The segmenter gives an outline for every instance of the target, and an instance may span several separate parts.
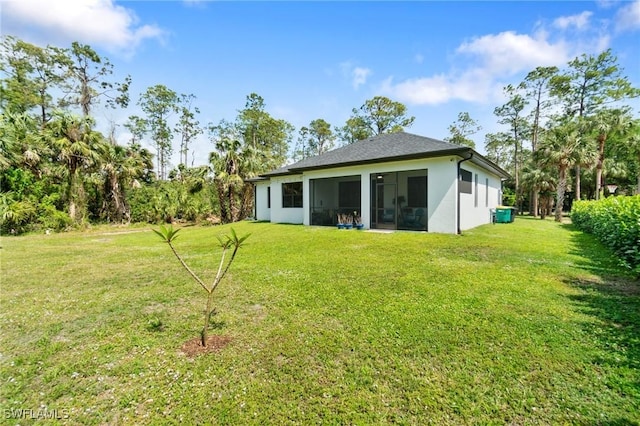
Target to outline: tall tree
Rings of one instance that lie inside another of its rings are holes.
[[[139,180],[143,180],[153,169],[153,164],[150,153],[146,150],[133,143],[126,147],[117,144],[113,129],[107,141],[101,145],[101,153],[100,170],[103,180],[102,195],[103,199],[101,216],[109,222],[131,222],[131,208],[127,199],[128,190],[139,185]]]
[[[5,111],[18,112],[28,112],[33,108],[37,108],[41,128],[49,121],[51,112],[55,105],[55,101],[51,93],[60,88],[64,80],[64,70],[68,65],[70,60],[64,49],[50,46],[43,48],[9,36],[3,36],[1,46],[3,53],[0,62],[0,67],[6,77],[2,79],[2,87],[0,104]]]
[[[336,128],[336,132],[339,138],[346,144],[350,144],[370,137],[374,135],[363,117],[355,115],[346,120],[344,127]],[[352,113],[357,114],[357,110],[355,108]]]
[[[587,132],[588,127],[585,119],[595,114],[600,109],[611,103],[632,97],[640,96],[640,91],[632,86],[627,77],[622,74],[622,69],[618,66],[617,58],[610,48],[597,55],[588,55],[584,54],[570,61],[565,72],[551,79],[552,93],[560,99],[568,117],[578,117],[579,130],[581,136]],[[575,172],[575,199],[581,199],[581,167],[577,164]],[[583,138],[583,143],[588,141]]]
[[[330,124],[323,119],[315,119],[310,122],[309,126],[303,126],[299,131],[298,143],[299,147],[294,154],[295,157],[300,158],[305,158],[321,154],[330,150],[334,147],[336,136],[333,132]]]
[[[113,66],[108,59],[103,58],[88,45],[84,45],[74,41],[69,51],[67,95],[63,105],[79,106],[84,116],[90,115],[92,107],[100,96],[107,96],[107,104],[111,107],[127,107],[129,100],[128,90],[131,82],[130,76],[126,77],[123,83],[115,83],[108,80],[109,76],[113,74]]]
[[[294,128],[291,124],[284,120],[272,117],[266,110],[266,105],[263,98],[252,92],[247,98],[245,108],[239,111],[235,127],[242,137],[243,147],[251,147],[261,160],[255,173],[263,172],[280,167],[285,163]]]
[[[523,89],[525,98],[532,107],[529,117],[531,133],[530,134],[532,152],[536,152],[541,130],[543,130],[542,120],[549,115],[553,105],[551,93],[551,79],[555,77],[559,71],[557,67],[553,66],[551,67],[536,67],[533,71],[529,72],[519,87]],[[538,213],[538,191],[541,190],[540,186],[534,185],[532,187],[530,206],[530,214],[535,217]]]
[[[485,135],[485,150],[489,159],[501,167],[513,174],[513,150],[514,144],[512,134],[505,132],[499,132],[497,133],[489,133]]]
[[[475,148],[475,142],[468,137],[480,131],[482,128],[475,120],[471,118],[468,112],[462,112],[458,114],[457,121],[450,125],[448,128],[450,135],[443,140],[455,144]]]
[[[521,188],[519,184],[520,176],[520,157],[523,147],[523,142],[529,133],[528,125],[523,112],[526,105],[526,101],[514,86],[508,85],[505,89],[506,94],[509,96],[509,100],[502,106],[495,108],[494,113],[499,119],[498,123],[508,126],[513,146],[513,160],[514,174],[515,192],[517,197],[518,207],[521,208],[522,198]]]
[[[56,154],[57,160],[64,165],[67,177],[67,192],[66,196],[69,216],[77,223],[86,217],[86,196],[83,184],[83,179],[91,167],[95,166],[100,160],[100,154],[103,150],[104,138],[100,133],[93,130],[94,120],[88,116],[80,117],[67,113],[56,113],[46,129],[46,134]]]
[[[597,200],[603,196],[603,171],[605,160],[605,144],[611,135],[618,133],[623,135],[628,132],[631,128],[633,121],[628,108],[620,109],[601,109],[589,120],[594,133],[597,143],[596,183],[595,196]]]
[[[556,77],[559,70],[554,66],[550,67],[536,67],[533,71],[529,72],[520,86],[523,90],[526,103],[533,106],[530,114],[531,122],[531,147],[532,151],[536,151],[540,133],[543,127],[541,122],[544,117],[549,115],[553,102],[551,94],[551,80]]]
[[[568,172],[575,164],[584,160],[586,153],[580,151],[583,150],[577,123],[576,122],[563,122],[553,123],[552,127],[546,132],[544,138],[535,154],[535,158],[538,164],[543,167],[547,166],[556,168],[557,174],[555,220],[561,223],[563,216],[563,207],[567,186]]]
[[[180,95],[179,108],[179,119],[177,124],[175,130],[181,136],[180,149],[180,164],[186,167],[187,165],[190,144],[197,136],[203,133],[202,129],[199,122],[196,118],[196,114],[200,113],[198,107],[193,106],[193,102],[196,98],[196,96],[192,94],[187,95],[183,94]]]
[[[158,178],[164,180],[167,175],[167,166],[173,151],[172,140],[172,130],[168,121],[171,116],[178,111],[178,106],[179,98],[177,93],[163,85],[159,84],[148,88],[140,97],[138,104],[146,115],[146,122],[154,144],[156,149],[157,171]]]
[[[132,144],[139,144],[147,133],[148,131],[148,124],[146,120],[136,115],[131,115],[133,116],[129,116],[128,121],[123,126],[131,133],[130,142]]]
[[[368,100],[358,109],[354,108],[351,116],[340,130],[339,133],[345,143],[350,143],[380,134],[399,132],[412,125],[415,119],[413,116],[408,117],[405,105],[382,96],[377,96]]]
[[[213,125],[209,127],[209,133],[214,143],[215,151],[210,153],[210,162],[215,174],[214,180],[216,185],[219,201],[221,222],[226,223],[237,221],[240,213],[240,208],[237,196],[244,183],[240,173],[240,169],[242,158],[242,141],[235,125],[223,120],[217,125]]]

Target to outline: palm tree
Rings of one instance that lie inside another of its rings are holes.
[[[228,223],[238,220],[240,209],[236,200],[237,191],[241,188],[244,183],[239,173],[239,168],[241,159],[240,154],[240,149],[241,143],[238,139],[225,137],[216,142],[216,147],[217,151],[210,153],[210,163],[214,171],[215,175],[214,179],[218,193],[221,213],[221,222]]]
[[[636,178],[636,188],[635,193],[640,195],[640,120],[636,120],[636,129],[638,129],[638,133],[630,137],[628,141],[627,148],[630,152],[630,156],[636,161],[636,169],[638,172]]]
[[[84,211],[86,198],[83,185],[83,174],[88,172],[90,168],[101,161],[101,152],[104,152],[104,138],[101,133],[92,130],[95,121],[89,116],[81,117],[67,113],[54,113],[53,118],[46,127],[45,133],[55,153],[55,158],[65,167],[67,178],[67,191],[66,195],[69,216],[76,222],[80,221],[85,215]]]
[[[141,178],[145,173],[153,168],[153,164],[151,159],[145,159],[141,154],[142,151],[138,151],[129,147],[124,147],[111,142],[103,145],[102,160],[100,168],[103,175],[104,183],[103,188],[104,194],[103,209],[103,213],[108,221],[123,222],[129,222],[131,217],[131,212],[130,207],[127,201],[127,190],[136,186],[137,180]]]
[[[0,171],[4,171],[11,167],[16,167],[28,169],[38,176],[42,175],[41,165],[43,160],[48,154],[48,150],[42,139],[35,120],[26,113],[16,114],[5,112],[1,115],[0,122]]]
[[[603,171],[605,159],[605,144],[610,136],[615,133],[619,133],[624,134],[632,125],[632,119],[626,109],[606,109],[600,111],[593,117],[592,122],[596,135],[598,146],[597,150],[598,154],[596,167],[595,190],[595,195],[596,199],[602,198],[603,190]]]
[[[549,206],[552,201],[552,193],[556,188],[557,183],[555,178],[549,170],[536,164],[532,164],[522,171],[522,180],[521,184],[524,191],[530,191],[535,194],[538,202],[532,204],[532,215],[537,217],[539,209],[541,219],[545,218],[549,210]]]
[[[547,132],[540,146],[534,155],[539,165],[557,168],[557,175],[556,197],[555,221],[562,222],[562,213],[565,195],[567,187],[568,173],[571,167],[584,162],[590,157],[589,151],[585,151],[582,145],[579,131],[574,122],[568,122],[564,123],[557,123]]]

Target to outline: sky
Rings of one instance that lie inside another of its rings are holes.
[[[274,118],[288,120],[297,130],[320,117],[334,126],[343,126],[353,110],[375,96],[384,96],[407,105],[407,114],[416,118],[408,132],[443,140],[460,112],[467,112],[483,129],[473,136],[478,152],[484,153],[484,134],[502,130],[492,111],[505,102],[503,88],[508,84],[518,84],[535,66],[566,66],[567,62],[583,54],[594,55],[611,48],[625,74],[635,87],[640,87],[640,1],[422,1],[400,2],[362,1],[348,2],[274,1],[246,2],[188,0],[176,1],[53,0],[0,0],[0,32],[39,45],[69,47],[74,40],[89,45],[114,65],[114,80],[121,81],[129,74],[133,80],[130,90],[132,102],[127,110],[113,111],[99,105],[94,111],[100,129],[106,130],[110,121],[116,123],[119,143],[127,143],[129,136],[122,125],[131,114],[143,115],[136,104],[142,91],[160,83],[179,93],[195,95],[201,125],[234,120],[251,92],[265,99],[266,109]],[[205,164],[214,145],[203,135],[192,146],[191,165]],[[635,100],[629,102],[637,118],[640,104]]]

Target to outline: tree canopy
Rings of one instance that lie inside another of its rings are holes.
[[[137,113],[128,113],[132,76],[116,81],[112,63],[89,46],[76,42],[67,47],[38,46],[7,35],[1,38],[0,78],[0,231],[15,233],[41,228],[62,229],[98,221],[107,222],[197,220],[232,222],[252,215],[253,191],[248,180],[292,161],[323,153],[337,146],[363,140],[376,135],[408,130],[416,120],[403,104],[383,96],[374,96],[352,110],[342,126],[334,126],[321,116],[296,130],[291,123],[270,113],[264,98],[251,92],[235,117],[218,119],[215,125],[208,116],[202,119],[197,94],[182,94],[162,84],[151,85],[137,94]],[[613,51],[607,50],[595,55],[582,54],[561,67],[536,67],[519,83],[505,86],[506,101],[494,109],[496,132],[484,134],[486,156],[511,173],[514,180],[506,182],[505,192],[511,191],[520,208],[539,214],[538,195],[546,213],[556,201],[556,216],[574,199],[607,196],[607,184],[616,184],[618,193],[640,192],[640,119],[625,101],[640,95],[619,66]],[[484,128],[466,112],[459,113],[445,140],[474,148],[473,137]],[[118,110],[127,122],[111,123],[107,136],[96,129],[96,108],[100,105]],[[188,167],[195,143],[210,139],[209,164]],[[173,153],[180,158],[174,165]],[[154,154],[143,147],[152,146]]]

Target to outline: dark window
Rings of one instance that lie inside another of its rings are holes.
[[[361,185],[360,181],[344,181],[339,183],[339,208],[358,208],[361,204]]]
[[[302,196],[303,190],[303,186],[302,182],[295,182],[291,183],[282,183],[283,203],[283,208],[290,208],[303,207]]]
[[[463,169],[460,169],[459,184],[459,192],[462,193],[466,193],[471,194],[472,192],[472,173]]]
[[[267,188],[267,196],[268,198],[267,203],[267,207],[270,208],[271,208],[271,190],[270,186],[268,187]]]
[[[474,201],[474,207],[478,207],[478,174],[475,174],[475,182]]]
[[[485,206],[488,207],[489,203],[489,180],[487,177],[485,180]]]
[[[427,194],[427,176],[415,176],[413,177],[408,177],[407,183],[408,199],[408,206],[415,207],[423,207],[427,206],[426,194]]]

